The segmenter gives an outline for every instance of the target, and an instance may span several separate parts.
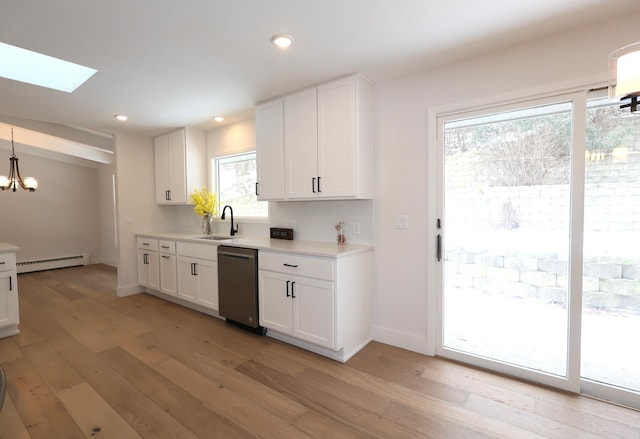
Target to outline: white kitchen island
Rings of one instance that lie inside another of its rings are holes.
[[[18,327],[19,321],[18,286],[16,264],[16,254],[19,249],[17,246],[4,242],[0,242],[0,338],[20,334]]]

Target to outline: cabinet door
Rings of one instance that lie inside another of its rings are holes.
[[[18,301],[17,290],[17,277],[15,271],[6,271],[4,272],[0,272],[0,327],[2,327],[19,323]]]
[[[173,296],[177,296],[177,261],[175,255],[160,254],[160,291]]]
[[[178,257],[178,297],[193,302],[198,302],[198,289],[197,264],[197,260],[195,259],[183,257]]]
[[[320,179],[318,197],[327,197],[356,196],[356,92],[355,77],[350,77],[331,82],[318,88],[318,175]]]
[[[293,286],[293,336],[306,341],[329,348],[334,349],[336,344],[335,335],[335,284],[331,282],[300,277],[296,277]]]
[[[159,290],[160,285],[159,270],[159,260],[157,252],[143,251],[145,250],[138,250],[138,283],[143,286],[156,290]]]
[[[260,270],[259,275],[259,318],[261,326],[289,335],[293,334],[292,325],[291,280],[291,276],[283,274]]]
[[[284,127],[283,100],[280,99],[258,106],[255,111],[256,135],[257,183],[256,189],[259,200],[280,200],[284,198]]]
[[[170,198],[171,204],[182,204],[187,203],[186,172],[186,155],[185,132],[183,129],[169,134],[169,160]]]
[[[317,105],[316,88],[285,97],[284,103],[285,151],[285,197],[290,199],[315,197],[317,188]]]
[[[156,137],[154,140],[154,153],[156,204],[165,204],[169,203],[171,185],[170,178],[169,153],[169,135]]]
[[[197,260],[196,270],[198,281],[198,304],[217,311],[219,309],[218,294],[218,283],[217,262],[202,260]]]

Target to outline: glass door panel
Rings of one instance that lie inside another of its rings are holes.
[[[637,345],[640,334],[640,115],[619,108],[619,104],[611,104],[606,99],[590,101],[587,111],[587,130],[585,179],[583,293],[581,376],[592,381],[640,392],[640,350]]]
[[[570,215],[570,165],[572,105],[568,102],[504,112],[445,123],[443,135],[444,153],[443,243],[442,340],[443,349],[563,377],[567,376],[568,302],[568,262]]]

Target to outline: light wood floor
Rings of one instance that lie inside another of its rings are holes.
[[[506,378],[440,359],[435,359],[374,342],[344,365],[270,339],[244,332],[219,320],[144,294],[123,298],[115,298],[115,269],[97,265],[85,267],[19,275],[22,334],[0,340],[0,358],[9,378],[8,394],[0,418],[0,438],[237,438],[456,438],[640,438],[640,412]]]

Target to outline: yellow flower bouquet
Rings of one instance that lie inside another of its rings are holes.
[[[213,217],[218,215],[218,204],[216,195],[205,188],[201,190],[195,189],[193,194],[191,194],[191,199],[194,205],[194,212],[202,217],[202,232],[207,235],[212,233],[211,221]]]

